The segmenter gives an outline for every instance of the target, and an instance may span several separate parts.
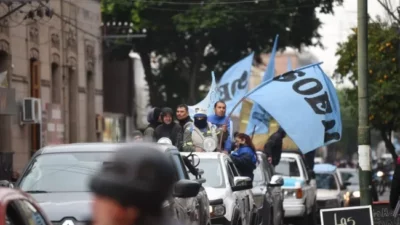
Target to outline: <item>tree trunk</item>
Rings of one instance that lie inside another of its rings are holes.
[[[147,82],[149,86],[150,104],[155,107],[159,107],[164,105],[162,101],[162,96],[161,98],[158,89],[159,88],[156,81],[155,82],[154,76],[152,72],[150,59],[149,52],[145,49],[139,49],[139,52],[144,69],[145,73],[145,77]]]
[[[204,46],[199,40],[197,44],[196,43],[195,55],[194,53],[192,60],[191,58],[192,66],[189,79],[188,78],[189,88],[188,99],[188,103],[192,105],[197,103],[196,100],[196,93],[198,92],[198,88],[196,88],[196,85],[197,75],[199,71],[203,61],[204,57]]]
[[[394,160],[395,163],[398,157],[395,151],[395,148],[391,140],[391,130],[387,131],[385,130],[387,129],[380,129],[381,135],[382,138],[385,144],[386,149],[388,150]]]

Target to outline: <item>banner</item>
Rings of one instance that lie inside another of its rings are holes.
[[[253,106],[248,123],[246,130],[246,134],[250,135],[255,134],[264,134],[268,133],[269,126],[269,122],[271,118],[271,117],[261,106],[254,102]],[[264,82],[273,79],[275,75],[275,59],[279,35],[276,35],[273,46],[271,54],[269,58],[269,64],[268,62],[267,68],[264,74],[262,82]]]
[[[220,80],[218,85],[219,99],[225,101],[227,108],[227,113],[230,113],[236,104],[241,101],[247,92],[248,88],[249,80],[253,59],[254,53],[251,53],[250,55],[238,62],[232,66],[225,72]],[[235,116],[239,117],[241,109],[242,103],[240,103],[231,116]]]
[[[196,108],[206,109],[208,114],[209,115],[213,114],[213,108],[215,103],[218,99],[218,87],[216,83],[215,76],[214,72],[212,72],[212,82],[209,91],[207,95],[202,101],[197,104],[192,106],[188,106],[189,110],[189,116],[193,118],[195,111]]]
[[[272,115],[275,119],[304,154],[315,149],[341,140],[342,127],[339,102],[337,96],[336,91],[330,79],[325,74],[320,67],[320,63],[301,68],[294,71],[290,71],[269,81],[264,82],[246,95],[246,97],[256,102]]]

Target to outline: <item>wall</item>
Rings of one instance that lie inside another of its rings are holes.
[[[11,86],[16,89],[16,98],[19,103],[22,99],[31,96],[31,76],[30,59],[38,60],[38,74],[40,78],[39,87],[43,110],[46,116],[46,103],[57,103],[61,105],[63,126],[59,126],[59,130],[64,130],[64,143],[94,141],[102,137],[96,134],[95,125],[95,114],[102,114],[103,110],[102,83],[102,70],[100,29],[101,19],[100,6],[99,2],[93,0],[79,1],[67,1],[53,0],[49,3],[55,14],[51,19],[44,17],[36,21],[28,19],[24,20],[25,13],[16,13],[7,19],[8,25],[3,25],[0,31],[0,47],[11,55],[11,61],[13,65],[11,80]],[[20,125],[20,115],[12,117],[12,124],[9,130],[12,134],[12,142],[10,147],[14,152],[14,168],[20,171],[25,165],[34,150],[31,138],[33,130],[32,125]],[[77,82],[74,89],[69,81],[72,76],[68,71],[75,70],[74,75]],[[87,71],[92,72],[94,82],[92,86],[87,81]],[[52,73],[52,64],[56,64],[59,68],[58,72]],[[70,120],[75,120],[76,127],[71,127]],[[21,9],[26,12],[33,7],[28,6]],[[76,101],[76,105],[70,106],[70,102]],[[75,139],[71,138],[71,133],[75,135]],[[46,123],[42,130],[46,131]],[[70,114],[75,110],[76,114]],[[44,139],[42,144],[46,144]]]

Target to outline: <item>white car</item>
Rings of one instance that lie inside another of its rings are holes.
[[[229,156],[223,153],[219,153],[213,152],[209,153],[197,152],[195,153],[199,158],[199,163],[198,168],[204,171],[203,177],[207,181],[202,185],[205,187],[210,203],[210,215],[212,224],[237,225],[241,224],[245,225],[250,224],[254,221],[256,214],[256,208],[254,202],[253,195],[251,191],[252,186],[252,182],[250,178],[241,176]],[[181,154],[186,156],[190,154],[182,152]]]
[[[307,170],[302,155],[297,151],[286,151],[281,154],[281,159],[279,163],[275,168],[275,173],[282,176],[284,179],[284,184],[282,187],[284,194],[284,202],[283,202],[285,213],[285,222],[290,224],[307,225],[316,225],[317,221],[316,189],[315,181],[312,177],[313,173]]]
[[[337,174],[337,170],[336,166],[329,164],[319,164],[314,166],[314,170],[316,178],[317,190],[317,202],[318,210],[332,208],[344,207],[344,200],[345,188],[341,184]]]

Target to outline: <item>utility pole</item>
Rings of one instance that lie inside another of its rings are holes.
[[[358,0],[358,28],[357,43],[358,47],[357,51],[358,63],[358,110],[359,108],[358,144],[359,164],[360,168],[359,172],[360,186],[360,205],[370,205],[372,202],[371,189],[372,191],[371,180],[372,176],[371,169],[370,131],[368,121],[368,66],[368,11],[367,13],[368,0]]]

